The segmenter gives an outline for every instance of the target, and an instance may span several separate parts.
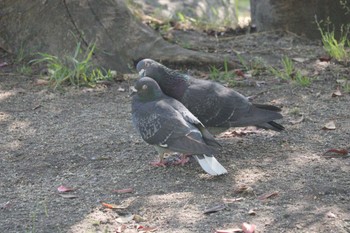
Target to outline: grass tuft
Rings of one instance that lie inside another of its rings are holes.
[[[102,68],[95,68],[92,62],[92,56],[96,47],[95,44],[90,44],[85,51],[81,48],[81,44],[82,43],[78,42],[74,52],[73,56],[59,57],[45,53],[39,53],[41,58],[30,61],[34,64],[41,63],[45,63],[48,69],[49,77],[49,82],[55,89],[64,85],[70,85],[78,87],[84,86],[93,87],[100,81],[104,80],[108,80],[112,78],[111,70],[106,71]]]

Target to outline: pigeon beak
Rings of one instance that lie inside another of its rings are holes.
[[[144,77],[145,73],[145,69],[141,69],[139,72],[140,77]]]

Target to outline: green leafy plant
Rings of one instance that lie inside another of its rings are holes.
[[[328,30],[322,29],[321,25],[322,21],[318,22],[316,18],[316,23],[319,31],[320,31],[322,39],[322,41],[324,49],[329,55],[330,56],[334,58],[338,61],[343,62],[347,64],[350,59],[350,53],[348,48],[350,47],[350,41],[348,38],[349,33],[350,29],[350,24],[344,25],[341,26],[339,39],[337,39],[336,40],[334,28],[331,32],[328,27]],[[329,25],[330,24],[329,20],[329,18],[325,24]]]
[[[27,65],[23,65],[19,66],[16,70],[17,72],[23,75],[31,75],[33,72],[31,67]]]
[[[293,61],[289,57],[285,56],[284,56],[281,61],[283,67],[282,71],[272,67],[269,69],[271,73],[277,77],[287,81],[290,80],[294,81],[297,84],[305,87],[310,85],[311,81],[310,77],[306,76],[305,76],[298,70],[296,70]]]
[[[223,71],[221,71],[221,68],[217,68],[216,66],[210,66],[209,69],[210,72],[209,77],[211,79],[217,81],[225,82],[226,83],[230,86],[234,86],[235,84],[235,76],[236,76],[234,72],[229,71],[227,59],[226,61],[225,59],[223,67]]]
[[[95,68],[93,64],[91,59],[95,49],[95,44],[92,44],[87,47],[85,51],[81,48],[81,44],[82,43],[78,42],[75,50],[73,56],[58,57],[45,53],[39,53],[41,58],[30,61],[35,64],[38,63],[46,63],[48,69],[49,77],[49,81],[55,89],[65,84],[79,87],[84,86],[94,87],[99,81],[111,79],[112,75],[110,70],[106,71],[102,68]]]

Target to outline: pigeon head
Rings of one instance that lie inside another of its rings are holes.
[[[184,92],[188,86],[189,76],[180,73],[176,71],[172,70],[165,66],[151,59],[144,59],[139,61],[136,67],[140,77],[144,77],[146,76],[151,78],[155,80],[159,85],[163,92],[167,95],[171,96],[176,99],[181,99]]]
[[[139,73],[140,77],[144,77],[146,76],[150,77],[154,79],[158,82],[160,81],[162,76],[162,71],[167,68],[166,67],[159,63],[151,59],[144,59],[140,61],[139,61],[136,67],[136,68]]]
[[[156,81],[151,78],[147,77],[142,77],[137,81],[135,85],[135,89],[137,90],[137,96],[141,99],[139,100],[147,101],[151,101],[156,99],[162,96],[162,92],[159,86]]]

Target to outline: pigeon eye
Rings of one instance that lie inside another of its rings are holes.
[[[143,85],[142,88],[144,90],[146,90],[148,88],[147,85]]]

